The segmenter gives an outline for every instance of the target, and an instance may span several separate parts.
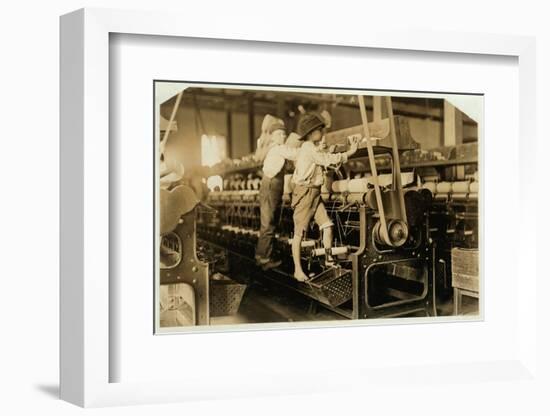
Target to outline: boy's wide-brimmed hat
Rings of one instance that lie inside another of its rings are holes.
[[[315,113],[305,113],[301,118],[298,124],[297,130],[300,136],[300,140],[304,140],[308,134],[318,129],[325,127],[325,122],[323,118],[319,115]]]

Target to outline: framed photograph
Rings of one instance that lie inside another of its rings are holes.
[[[401,318],[395,322],[429,322],[441,317],[480,319],[479,223],[483,223],[478,210],[480,183],[479,144],[482,140],[483,95],[476,94],[447,94],[274,86],[232,85],[155,80],[155,124],[158,161],[157,188],[158,271],[156,281],[156,333],[185,332],[215,326],[224,329],[307,327],[307,323],[330,325],[363,324],[382,318]]]
[[[208,31],[195,22],[182,28],[178,15],[86,9],[61,17],[61,398],[82,406],[151,403],[210,398],[368,390],[382,391],[397,379],[400,393],[420,384],[460,382],[472,386],[482,382],[537,385],[535,298],[538,272],[529,258],[528,241],[535,241],[536,216],[521,214],[503,239],[501,227],[511,212],[526,213],[534,203],[533,183],[529,181],[527,147],[534,149],[536,135],[533,118],[535,49],[533,39],[505,35],[397,33],[393,28],[373,27],[370,33],[340,33],[328,39],[322,31],[273,33],[259,29],[245,38],[220,25]]]

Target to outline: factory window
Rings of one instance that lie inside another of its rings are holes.
[[[201,157],[203,166],[212,166],[220,162],[227,157],[226,138],[222,136],[210,135],[204,134],[201,138]],[[212,176],[207,179],[207,185],[210,190],[215,190],[217,187],[220,191],[224,185],[221,176]]]

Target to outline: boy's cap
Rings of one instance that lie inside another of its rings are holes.
[[[301,118],[298,124],[297,130],[301,140],[305,139],[306,136],[317,129],[325,127],[325,122],[323,118],[319,115],[315,113],[305,113]]]
[[[277,130],[286,130],[285,125],[283,121],[279,119],[277,119],[269,125],[268,132],[270,134]]]
[[[267,132],[269,129],[270,124],[271,124],[276,120],[278,120],[275,117],[269,114],[266,114],[262,122],[261,131],[263,132]]]

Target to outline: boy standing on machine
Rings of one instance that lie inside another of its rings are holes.
[[[333,235],[332,231],[333,223],[328,215],[321,197],[321,187],[324,182],[324,175],[323,168],[346,162],[348,158],[357,151],[358,145],[356,140],[352,141],[348,152],[338,153],[328,153],[321,150],[319,145],[323,136],[326,125],[324,118],[315,113],[307,113],[302,116],[298,125],[298,132],[303,143],[298,152],[295,171],[292,179],[295,184],[293,192],[291,205],[294,210],[293,216],[294,224],[294,236],[292,242],[292,254],[295,268],[294,275],[295,279],[302,282],[308,279],[301,266],[301,245],[304,233],[313,217],[323,235],[323,245],[325,249],[331,249]],[[326,264],[332,264],[333,259],[328,255]]]
[[[275,119],[268,127],[269,142],[263,163],[263,175],[260,187],[259,197],[260,203],[260,233],[257,245],[255,258],[258,265],[264,270],[271,269],[280,266],[281,260],[273,258],[273,242],[276,226],[275,221],[277,209],[280,209],[284,187],[284,168],[286,160],[296,160],[298,149],[285,145],[286,133],[284,122],[279,119]]]

